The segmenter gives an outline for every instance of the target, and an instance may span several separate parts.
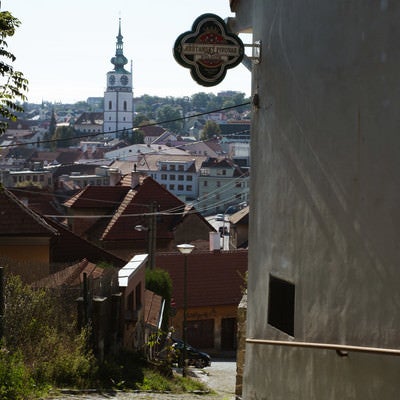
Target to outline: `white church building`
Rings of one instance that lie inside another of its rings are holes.
[[[104,94],[104,117],[103,132],[110,137],[115,138],[126,130],[131,131],[133,124],[133,96],[132,71],[127,71],[124,66],[129,62],[123,53],[123,37],[121,33],[121,21],[120,19],[116,47],[116,51],[115,56],[111,58],[111,63],[115,66],[112,71],[107,72],[107,77],[106,90]]]

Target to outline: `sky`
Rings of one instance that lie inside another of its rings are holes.
[[[172,50],[176,39],[181,33],[191,30],[194,19],[205,13],[214,13],[224,19],[235,15],[230,11],[229,0],[65,0],[1,0],[1,11],[9,11],[22,22],[13,37],[7,39],[9,50],[17,57],[13,67],[23,73],[29,81],[28,102],[39,103],[43,101],[70,103],[85,101],[89,97],[103,97],[106,84],[106,73],[114,68],[110,61],[115,54],[119,18],[121,18],[121,32],[123,36],[125,57],[133,63],[133,84],[135,97],[145,94],[163,97],[170,96],[177,97],[190,96],[197,92],[216,93],[226,90],[238,90],[250,96],[251,73],[242,64],[228,71],[224,81],[213,87],[205,87],[198,84],[191,78],[189,69],[183,67],[175,61]],[[249,35],[241,36],[244,43],[249,43]],[[130,70],[130,63],[125,67]]]

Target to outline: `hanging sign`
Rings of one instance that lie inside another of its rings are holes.
[[[228,31],[226,24],[220,17],[214,14],[203,14],[195,20],[191,30],[180,35],[177,39],[174,46],[174,56],[177,62],[184,67],[190,68],[193,79],[198,83],[204,86],[214,86],[220,83],[224,79],[227,69],[235,67],[242,61],[244,53],[244,46],[240,38],[236,35]]]

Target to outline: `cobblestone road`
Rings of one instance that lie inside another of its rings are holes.
[[[173,400],[234,400],[236,365],[235,361],[231,360],[224,360],[213,360],[212,366],[201,370],[192,370],[196,377],[205,383],[211,389],[216,392],[213,394],[197,394],[193,393],[181,394],[155,393],[146,393],[142,392],[138,393],[115,392],[111,393],[96,393],[98,392],[76,394],[64,393],[58,396],[50,396],[43,400],[108,400],[144,400],[148,399]]]

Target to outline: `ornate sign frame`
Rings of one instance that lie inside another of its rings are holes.
[[[240,64],[244,56],[244,46],[240,38],[236,35],[228,31],[226,24],[220,17],[214,14],[207,13],[200,16],[193,23],[192,30],[184,33],[179,36],[176,41],[173,49],[174,57],[179,64],[186,68],[190,68],[192,77],[199,84],[205,86],[214,86],[220,83],[224,78],[228,69],[232,68]]]

